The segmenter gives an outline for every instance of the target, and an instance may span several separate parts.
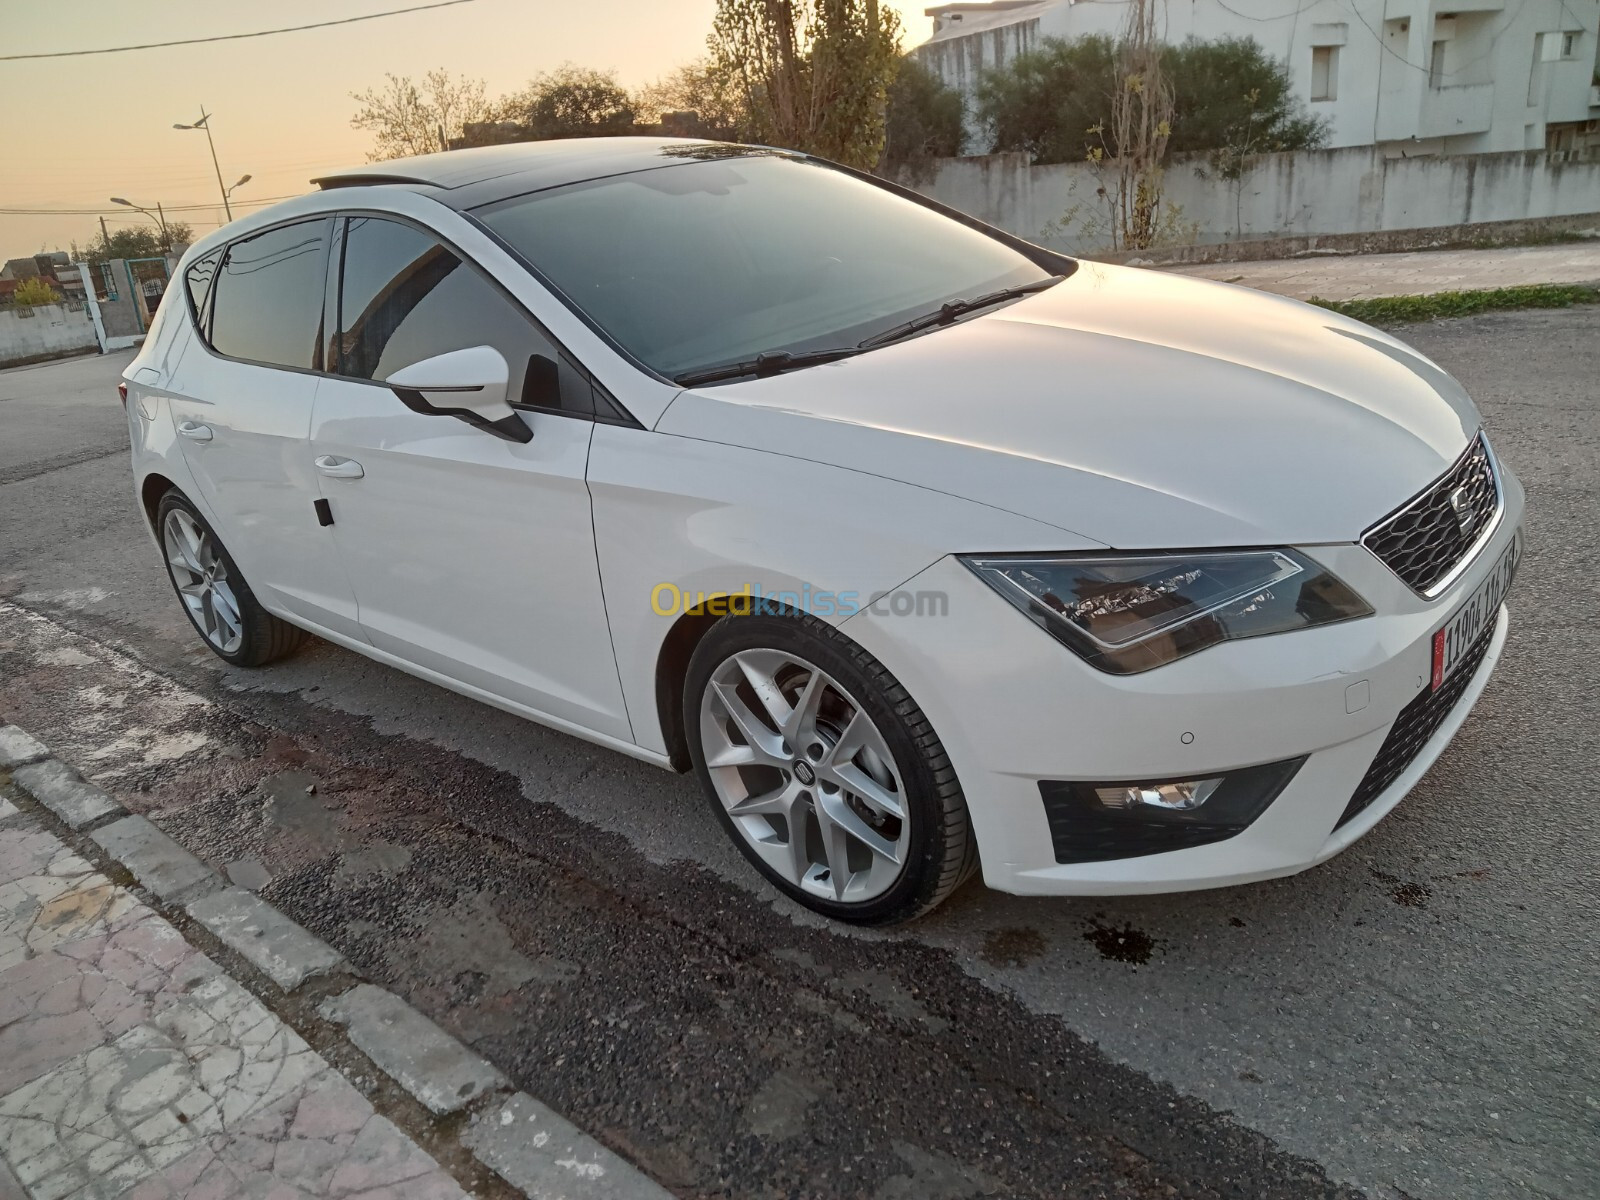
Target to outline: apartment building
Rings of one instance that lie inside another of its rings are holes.
[[[1157,0],[1167,42],[1253,37],[1269,54],[1288,63],[1294,87],[1312,113],[1329,118],[1329,148],[1376,144],[1390,155],[1475,153],[1530,149],[1580,154],[1600,146],[1600,85],[1597,63],[1600,0]],[[992,3],[949,3],[925,11],[935,22],[934,35],[914,55],[969,99],[969,153],[988,150],[970,112],[972,91],[981,72],[1004,64],[1045,38],[1072,39],[1092,34],[1119,35],[1127,10],[1126,0],[996,0]]]

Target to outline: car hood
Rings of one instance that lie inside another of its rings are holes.
[[[1139,269],[1086,263],[1058,286],[990,313],[846,360],[784,375],[683,392],[669,406],[656,429],[854,469],[959,496],[1051,524],[1107,546],[1133,548],[1346,542],[1425,487],[1458,457],[1479,425],[1476,410],[1460,385],[1423,355],[1386,334],[1319,308],[1253,290]]]

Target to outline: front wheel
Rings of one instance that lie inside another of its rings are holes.
[[[685,686],[686,733],[694,766],[721,822],[750,861],[782,891],[818,913],[855,923],[885,925],[916,918],[942,902],[976,868],[976,847],[960,785],[941,743],[922,711],[883,665],[836,630],[808,616],[727,616],[707,633],[692,656]]]
[[[164,494],[157,508],[157,530],[170,580],[188,618],[213,652],[234,665],[251,667],[263,665],[289,654],[306,640],[307,633],[262,609],[233,559],[204,518],[186,497],[174,489]]]

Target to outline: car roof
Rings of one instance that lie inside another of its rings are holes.
[[[498,199],[559,186],[660,167],[704,157],[729,157],[781,153],[766,147],[744,146],[693,139],[638,137],[601,137],[520,143],[464,149],[378,162],[325,173],[310,180],[323,189],[390,184],[404,186],[431,196],[453,208],[466,209]]]

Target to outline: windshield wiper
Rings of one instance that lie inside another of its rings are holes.
[[[858,344],[862,350],[869,349],[896,341],[927,329],[949,324],[961,316],[1006,301],[1047,289],[1064,279],[1065,275],[1055,275],[1045,279],[992,292],[970,299],[952,299],[937,309],[872,336]]]
[[[747,377],[762,378],[793,370],[840,360],[903,338],[928,328],[947,324],[968,313],[1049,288],[1064,279],[1065,275],[1056,275],[1030,283],[999,290],[970,299],[952,299],[933,312],[912,319],[852,346],[797,352],[777,351],[760,354],[754,358],[683,373],[673,379],[678,385],[686,387]]]
[[[687,387],[751,376],[759,378],[778,374],[787,371],[835,361],[860,353],[865,347],[852,346],[801,352],[778,351],[761,354],[752,359],[707,368],[678,375],[674,380],[678,385]]]

